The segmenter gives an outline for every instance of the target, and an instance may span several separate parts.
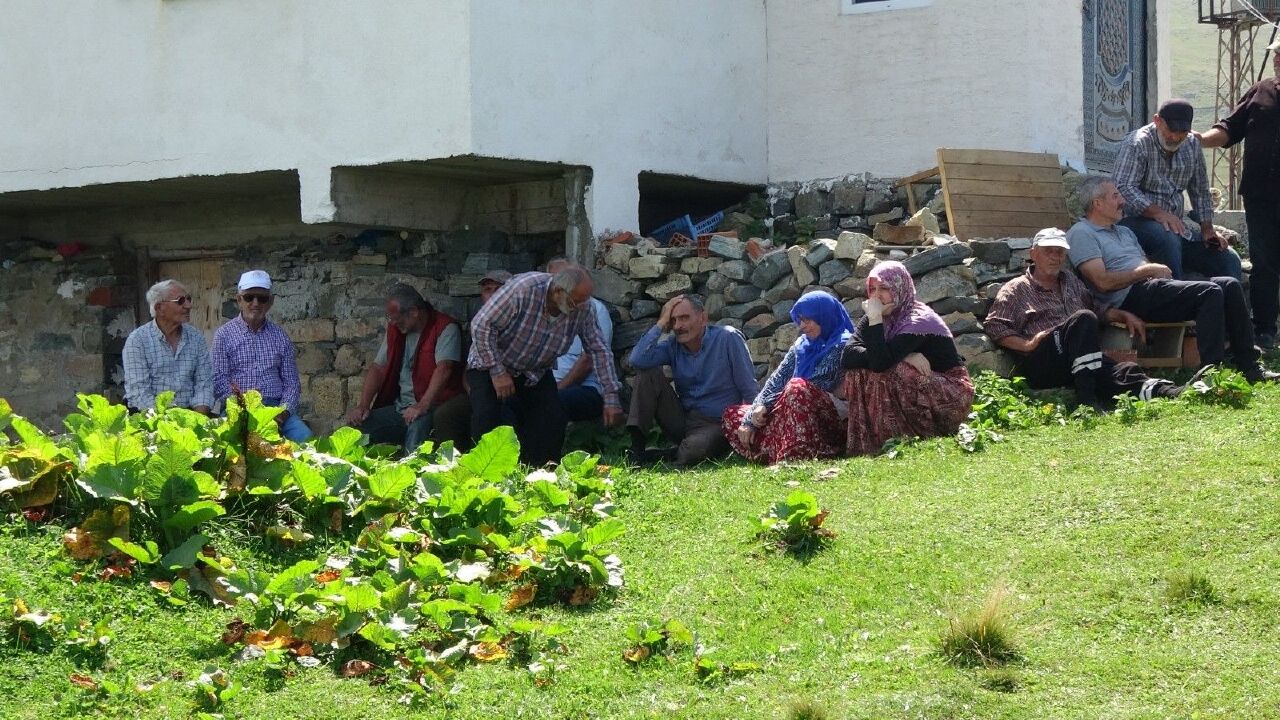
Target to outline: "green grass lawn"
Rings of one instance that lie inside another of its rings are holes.
[[[735,464],[695,471],[617,474],[617,514],[628,530],[614,548],[626,564],[627,586],[617,598],[587,610],[543,609],[533,614],[567,625],[565,667],[551,685],[538,688],[524,672],[499,664],[464,668],[449,693],[414,711],[397,703],[398,691],[338,677],[333,662],[283,678],[260,659],[237,663],[218,637],[235,612],[197,601],[179,609],[166,606],[144,578],[110,583],[71,581],[78,566],[61,549],[62,526],[30,524],[12,515],[0,527],[0,595],[23,598],[30,608],[111,621],[115,634],[105,660],[85,659],[58,646],[46,652],[6,644],[0,651],[0,717],[189,717],[194,712],[192,682],[207,664],[226,669],[245,690],[221,709],[227,718],[784,718],[792,701],[811,700],[834,718],[1054,718],[1274,717],[1280,714],[1280,602],[1274,590],[1280,585],[1280,490],[1274,449],[1280,441],[1280,388],[1268,387],[1247,410],[1168,404],[1158,418],[1127,426],[1112,416],[1089,429],[1076,425],[1018,433],[978,454],[965,454],[950,440],[910,448],[897,458],[860,459],[768,469]],[[1023,658],[1002,670],[953,668],[937,652],[949,618],[980,605],[992,590],[1007,587],[1014,637]],[[831,512],[827,525],[839,534],[830,547],[804,560],[765,552],[751,537],[750,521],[795,488],[812,491]],[[621,658],[630,624],[668,618],[683,620],[721,660],[758,662],[760,671],[709,685],[694,679],[691,652],[630,667]],[[1166,597],[1171,574],[1199,573],[1210,580],[1220,601],[1201,605],[1175,603]],[[219,540],[221,551],[277,566],[289,564],[237,532],[233,521]],[[73,672],[113,680],[124,689],[107,699],[71,686]],[[840,468],[834,479],[817,476],[830,466]]]

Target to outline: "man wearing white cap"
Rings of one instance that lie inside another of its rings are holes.
[[[1274,76],[1260,81],[1247,90],[1229,116],[1219,121],[1200,137],[1205,148],[1223,148],[1245,141],[1240,189],[1245,208],[1251,263],[1249,294],[1256,337],[1260,345],[1269,350],[1276,347],[1277,318],[1280,313],[1280,204],[1277,200],[1280,196],[1280,39],[1266,48],[1271,52]]]
[[[298,415],[300,383],[294,346],[281,327],[266,318],[273,301],[272,284],[269,274],[261,270],[251,270],[242,274],[237,286],[236,300],[241,314],[215,331],[212,354],[214,391],[219,400],[225,400],[231,393],[258,390],[265,405],[282,407],[282,412],[276,417],[282,436],[300,443],[312,437],[312,432]]]
[[[1074,386],[1080,404],[1102,409],[1101,401],[1129,392],[1142,399],[1177,396],[1186,388],[1166,380],[1150,378],[1133,362],[1116,363],[1102,353],[1099,341],[1100,321],[1123,323],[1132,335],[1145,337],[1145,323],[1131,313],[1099,303],[1080,279],[1066,269],[1069,245],[1064,232],[1056,228],[1047,228],[1036,234],[1030,253],[1032,263],[1025,274],[1006,283],[1000,290],[983,323],[984,332],[997,344],[1013,352],[1017,358],[1014,374],[1025,378],[1032,388]]]

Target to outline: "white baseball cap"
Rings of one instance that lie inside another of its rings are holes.
[[[1034,237],[1033,242],[1033,246],[1038,247],[1057,247],[1069,250],[1070,246],[1063,231],[1057,228],[1045,228],[1037,233]]]
[[[269,274],[262,270],[250,270],[243,273],[239,280],[237,288],[241,292],[251,288],[260,288],[270,290],[272,286],[271,278]]]
[[[1267,46],[1266,50],[1277,53],[1280,53],[1280,39],[1277,39],[1276,41]]]

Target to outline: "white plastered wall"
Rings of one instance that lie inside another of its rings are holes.
[[[1065,162],[1082,165],[1082,48],[1080,0],[934,0],[929,6],[841,16],[839,0],[769,0],[767,7],[769,63],[769,172],[771,180],[805,180],[863,171],[895,177],[933,166],[936,147],[975,147],[1058,153]]]
[[[362,165],[402,159],[443,157],[466,152],[470,145],[470,83],[468,26],[471,4],[466,0],[407,2],[396,0],[224,0],[190,1],[134,0],[5,0],[0,51],[0,192],[185,176],[297,169],[301,180],[301,212],[304,222],[325,221],[332,215],[329,167],[341,164]]]

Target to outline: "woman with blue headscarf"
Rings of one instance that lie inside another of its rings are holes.
[[[855,332],[852,320],[838,299],[823,291],[805,293],[795,304],[790,313],[801,334],[788,350],[781,363],[770,376],[752,404],[727,408],[723,420],[724,434],[736,452],[752,461],[774,463],[789,459],[806,459],[837,456],[842,451],[844,443],[844,419],[847,415],[847,404],[834,394],[839,391],[844,372],[841,363],[842,350]]]

